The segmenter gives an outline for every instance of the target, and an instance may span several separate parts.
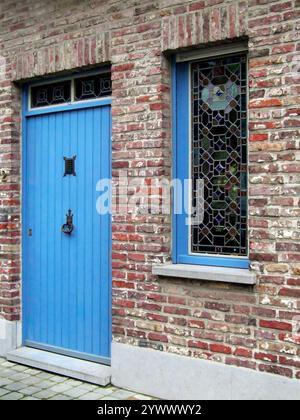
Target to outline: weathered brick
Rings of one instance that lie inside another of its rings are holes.
[[[123,215],[114,218],[112,223],[113,335],[118,340],[139,346],[150,341],[152,347],[169,351],[166,342],[174,345],[178,353],[220,361],[230,364],[300,379],[299,364],[299,336],[293,333],[293,319],[299,312],[300,239],[299,234],[299,128],[300,124],[299,75],[292,70],[294,57],[300,49],[300,38],[298,28],[300,2],[284,0],[251,0],[247,1],[201,0],[174,2],[150,2],[138,4],[132,1],[90,2],[83,10],[75,0],[70,0],[74,25],[66,22],[63,16],[66,2],[62,1],[55,10],[49,1],[39,8],[39,3],[29,0],[25,9],[21,2],[7,0],[0,8],[1,55],[7,56],[9,64],[5,79],[0,82],[0,164],[12,173],[12,182],[0,184],[0,316],[14,321],[20,319],[21,246],[20,217],[20,92],[12,82],[84,69],[112,62],[113,101],[112,106],[112,160],[113,178],[117,177],[119,170],[126,170],[129,177],[152,178],[170,175],[171,129],[170,64],[164,52],[176,52],[182,49],[217,45],[244,37],[249,39],[249,138],[250,182],[249,195],[251,267],[258,275],[258,284],[255,288],[171,279],[165,282],[151,274],[152,263],[171,261],[171,216]],[[44,18],[48,24],[40,24]]]

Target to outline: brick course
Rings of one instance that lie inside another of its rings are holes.
[[[241,1],[217,0],[104,1],[100,0],[26,1],[2,0],[0,7],[0,54],[6,58],[5,77],[0,77],[0,168],[8,171],[8,181],[0,184],[0,316],[10,320],[19,319],[21,274],[20,261],[20,175],[21,171],[20,112],[20,81],[111,62],[113,85],[113,177],[125,170],[129,178],[137,176],[144,179],[145,185],[153,177],[171,176],[171,147],[170,54],[185,49],[217,45],[248,38],[249,50],[249,227],[251,268],[257,272],[258,283],[255,287],[187,280],[156,278],[151,273],[151,264],[170,261],[171,237],[170,215],[156,214],[115,216],[113,220],[113,340],[195,357],[207,359],[300,379],[300,337],[293,332],[293,317],[300,314],[300,209],[300,154],[299,150],[300,100],[299,52],[300,48],[300,1],[245,0]]]

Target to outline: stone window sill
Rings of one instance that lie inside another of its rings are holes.
[[[160,265],[154,265],[152,268],[152,274],[160,276],[178,278],[185,278],[219,282],[238,283],[236,284],[254,285],[256,282],[256,276],[251,270],[232,268],[197,265],[183,264],[164,264]]]

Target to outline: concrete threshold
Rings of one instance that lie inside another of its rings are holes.
[[[7,354],[7,360],[29,366],[35,368],[55,373],[61,375],[102,386],[110,385],[111,379],[111,367],[88,361],[37,349],[26,347],[21,347],[8,353]]]

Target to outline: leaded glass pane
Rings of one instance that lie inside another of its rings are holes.
[[[56,83],[51,84],[36,86],[31,87],[31,107],[34,108],[60,104],[68,102],[71,100],[71,81],[64,81]]]
[[[100,75],[95,75],[87,77],[79,78],[75,79],[75,101],[99,98],[105,96],[111,95],[112,86],[111,85],[111,74],[102,74]]]
[[[198,179],[204,180],[204,218],[201,224],[191,224],[191,252],[198,253],[236,255],[247,255],[247,92],[246,55],[238,55],[196,62],[191,64],[192,131],[191,164],[192,176],[192,205],[196,206]]]

